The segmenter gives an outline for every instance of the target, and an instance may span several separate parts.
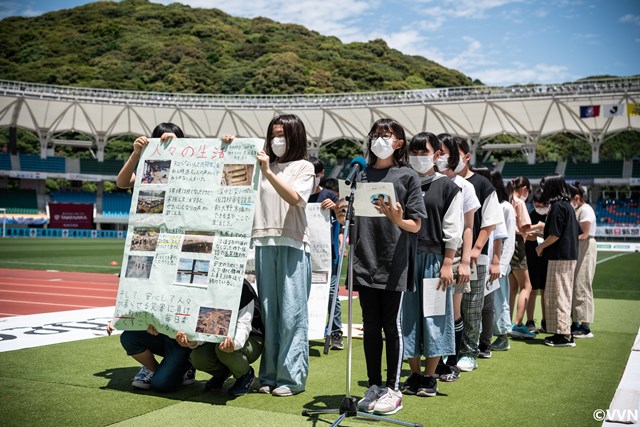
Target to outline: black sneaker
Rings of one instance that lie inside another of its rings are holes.
[[[416,395],[421,384],[421,375],[416,373],[412,373],[402,386],[400,390],[403,394],[412,395]]]
[[[481,358],[487,358],[485,359],[491,358],[492,354],[491,349],[491,345],[487,345],[483,343],[479,343],[479,352],[478,357]]]
[[[593,338],[593,334],[590,329],[590,327],[583,325],[581,325],[579,329],[574,332],[573,333],[573,337],[576,338],[580,339],[585,338]]]
[[[561,334],[556,334],[552,336],[545,338],[544,343],[549,346],[556,347],[575,347],[575,341],[573,337],[568,338]]]
[[[228,389],[228,394],[232,396],[241,396],[246,394],[253,390],[253,389],[257,383],[257,379],[255,378],[254,371],[252,367],[250,367],[249,372],[236,380],[233,386]]]
[[[436,378],[429,375],[424,375],[421,379],[420,385],[416,394],[421,397],[432,397],[436,396],[438,391]]]
[[[231,373],[226,367],[226,370],[219,375],[215,377],[213,377],[205,384],[204,391],[208,392],[211,391],[218,391],[222,390],[224,383]]]
[[[533,320],[528,320],[525,325],[529,331],[534,333],[538,335],[538,331],[536,327],[535,320],[535,319]]]
[[[329,347],[333,350],[343,350],[344,347],[343,342],[343,336],[342,332],[333,332],[331,336],[331,347]]]
[[[192,367],[190,367],[185,373],[183,377],[183,385],[190,385],[194,383],[195,381],[196,369]]]

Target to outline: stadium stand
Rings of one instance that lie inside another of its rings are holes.
[[[628,199],[601,199],[596,204],[595,208],[597,218],[599,224],[620,225],[636,225],[640,223],[640,210],[638,202],[636,200]]]
[[[96,203],[96,194],[87,192],[60,191],[51,191],[50,196],[51,202],[68,203]]]
[[[591,163],[575,163],[567,162],[565,174],[567,179],[586,178],[622,178],[624,161],[620,160],[604,160],[597,164]]]
[[[103,162],[99,162],[95,159],[80,159],[80,173],[87,174],[108,175],[117,176],[124,163],[122,160],[118,160],[108,159]]]
[[[129,215],[129,213],[131,202],[131,194],[127,193],[104,193],[103,204],[103,211],[102,213],[104,217],[125,217]]]
[[[530,165],[525,162],[508,162],[504,164],[502,172],[503,178],[515,178],[521,176],[525,176],[532,179],[542,178],[556,171],[557,163],[555,162],[543,162]]]
[[[19,154],[20,170],[25,171],[38,172],[42,172],[65,173],[65,157],[48,157],[44,159],[40,158],[40,156],[31,154]]]
[[[7,153],[0,153],[0,170],[11,170],[12,168],[10,155]]]
[[[37,201],[37,195],[36,190],[13,190],[3,189],[0,193],[0,207],[6,208],[6,212],[9,214],[38,214]]]

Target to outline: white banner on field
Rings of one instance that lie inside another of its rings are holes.
[[[308,336],[309,340],[323,339],[325,335],[325,329],[328,310],[329,296],[329,289],[331,277],[331,228],[329,210],[322,210],[319,203],[309,203],[306,207],[306,214],[309,228],[311,247],[312,281],[308,302],[309,329]]]
[[[168,143],[161,143],[159,139],[151,139],[143,152],[137,169],[114,317],[115,328],[122,330],[145,330],[150,323],[161,333],[174,338],[177,331],[184,331],[191,340],[218,342],[224,337],[234,335],[253,221],[259,169],[256,165],[256,152],[263,147],[263,140],[238,138],[230,145],[218,139],[174,139]]]

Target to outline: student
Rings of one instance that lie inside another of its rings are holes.
[[[462,295],[471,291],[470,284],[470,267],[471,251],[473,244],[473,236],[474,218],[476,210],[481,207],[472,184],[462,177],[458,175],[456,171],[460,171],[464,165],[460,161],[460,154],[456,142],[450,134],[441,134],[437,136],[441,142],[442,154],[435,162],[438,170],[449,178],[460,187],[463,200],[463,227],[462,244],[456,252],[453,269],[455,278],[453,295],[455,340],[456,347],[455,353],[448,356],[446,364],[440,363],[438,367],[439,379],[444,382],[450,382],[455,381],[459,378],[460,370],[457,365],[459,352],[461,347],[463,332],[463,321],[461,311]]]
[[[120,188],[132,188],[135,182],[135,170],[141,155],[142,150],[148,143],[148,138],[145,136],[140,136],[133,142],[133,151],[121,169],[116,179],[116,185]],[[159,138],[164,142],[169,140],[172,138],[184,138],[184,134],[180,127],[172,123],[164,123],[164,122],[157,125],[152,132],[151,138]]]
[[[544,255],[539,257],[536,253],[536,248],[538,245],[538,238],[542,239],[544,225],[549,209],[548,205],[542,202],[542,191],[539,187],[534,193],[532,199],[534,207],[529,213],[532,225],[540,225],[541,229],[528,232],[526,236],[525,247],[528,271],[532,287],[531,293],[527,307],[527,319],[534,319],[535,308],[538,291],[541,293],[541,303],[543,316],[545,312],[544,299],[548,261]],[[543,317],[540,324],[542,326],[536,331],[546,333],[546,321]]]
[[[579,245],[579,252],[575,272],[572,305],[572,333],[575,338],[593,338],[590,326],[594,317],[594,305],[592,284],[595,273],[597,254],[595,237],[596,231],[596,216],[593,208],[589,205],[584,188],[576,181],[574,185],[569,186],[572,199],[571,203],[575,210],[576,217],[580,226]]]
[[[355,234],[353,252],[353,276],[354,290],[358,291],[363,320],[363,340],[369,388],[357,405],[359,410],[385,415],[393,414],[402,409],[402,394],[399,389],[403,351],[403,343],[401,325],[401,309],[404,292],[413,289],[417,234],[421,226],[421,220],[426,214],[419,177],[415,171],[408,167],[407,144],[404,129],[396,120],[383,118],[374,123],[369,134],[367,169],[358,176],[357,181],[364,183],[388,182],[393,184],[397,203],[375,201],[376,208],[385,217],[371,217],[355,216]],[[383,329],[385,336],[387,370],[386,383],[382,382],[382,369]]]
[[[339,248],[339,234],[341,226],[337,219],[336,213],[337,205],[339,198],[335,192],[322,186],[325,170],[323,162],[314,156],[308,160],[313,164],[315,173],[314,189],[307,203],[321,203],[321,209],[330,209],[331,233],[331,266],[332,266],[328,309],[328,313],[331,314],[331,305],[334,295],[338,290],[338,272],[337,272]],[[333,317],[330,321],[331,344],[330,348],[333,350],[343,350],[343,338],[341,314],[341,306],[339,298],[336,298]]]
[[[180,384],[187,385],[192,384],[195,380],[195,371],[188,360],[192,349],[182,347],[173,339],[163,334],[158,333],[153,325],[148,325],[147,331],[124,331],[120,336],[121,343],[127,354],[141,364],[140,371],[133,377],[132,386],[141,389],[151,389],[162,392],[168,392],[176,390]],[[107,332],[110,336],[115,328],[110,321],[107,326]],[[158,363],[155,357],[157,355],[163,357],[162,361]]]
[[[264,150],[256,154],[262,172],[259,184],[252,235],[252,243],[255,248],[256,278],[259,297],[263,308],[262,318],[265,329],[265,343],[260,365],[260,392],[280,396],[291,396],[305,390],[308,373],[308,316],[307,303],[311,282],[311,270],[309,236],[305,212],[305,207],[314,187],[315,174],[313,165],[307,161],[307,141],[305,126],[297,115],[282,115],[276,117],[269,123]]]
[[[224,383],[230,374],[237,380],[228,390],[228,394],[232,396],[238,396],[246,394],[253,390],[257,382],[251,365],[261,354],[264,341],[264,330],[261,318],[261,307],[260,302],[252,286],[248,281],[244,279],[239,308],[235,333],[234,337],[227,337],[218,344],[207,342],[192,341],[188,339],[185,333],[181,331],[176,334],[176,341],[183,347],[192,349],[190,357],[191,362],[196,369],[209,373],[213,377],[205,384],[205,391],[216,391],[221,390]]]
[[[441,357],[455,353],[453,298],[451,286],[453,282],[453,260],[456,250],[462,243],[462,232],[463,224],[461,188],[445,176],[436,172],[434,163],[440,155],[441,144],[436,135],[428,132],[421,132],[414,136],[410,145],[410,165],[420,176],[423,197],[428,219],[421,222],[421,228],[418,234],[418,249],[416,261],[415,280],[416,291],[406,293],[403,299],[402,312],[402,326],[404,341],[404,355],[407,359],[412,373],[402,387],[402,393],[426,397],[436,396],[438,390],[436,370]],[[445,315],[425,317],[423,310],[423,279],[440,278],[438,290],[446,292]],[[423,374],[421,374],[421,355],[427,358]]]
[[[484,295],[482,311],[481,328],[478,349],[479,350],[478,357],[487,359],[492,357],[492,344],[493,330],[496,319],[496,312],[494,302],[496,293],[494,292]],[[503,268],[502,263],[503,242],[508,238],[508,233],[504,221],[496,224],[494,229],[491,233],[487,243],[488,247],[487,253],[490,258],[489,271],[489,277],[486,282],[486,287],[502,275]],[[472,169],[473,172],[481,175],[491,182],[491,172],[487,167],[481,166],[474,166]]]
[[[471,371],[477,369],[476,359],[479,352],[479,343],[481,320],[484,296],[484,287],[488,277],[492,281],[499,277],[499,260],[494,257],[490,260],[488,253],[488,240],[496,225],[503,221],[503,214],[498,202],[495,190],[489,180],[482,176],[471,171],[469,165],[471,155],[468,143],[459,137],[454,137],[460,153],[460,158],[463,166],[459,174],[473,185],[477,196],[482,208],[475,212],[473,235],[474,239],[473,248],[471,252],[471,265],[476,264],[477,280],[471,280],[471,292],[463,295],[462,304],[462,313],[464,324],[463,336],[461,348],[458,358],[458,367],[463,371]]]
[[[529,195],[531,186],[529,180],[525,177],[519,177],[510,181],[506,187],[510,195],[510,200],[514,208],[516,216],[516,241],[514,254],[511,263],[511,272],[509,277],[510,287],[510,307],[511,313],[513,313],[516,296],[520,290],[517,303],[516,319],[511,331],[510,335],[515,338],[523,338],[528,339],[535,338],[535,333],[527,327],[533,322],[532,329],[535,330],[535,323],[532,317],[528,319],[527,325],[522,324],[531,291],[531,284],[527,268],[525,245],[524,238],[527,232],[542,229],[539,224],[532,228],[531,222],[525,202]]]
[[[516,225],[515,211],[512,205],[509,201],[508,193],[504,185],[503,178],[499,171],[493,170],[490,175],[491,181],[496,191],[497,197],[503,212],[505,226],[507,233],[507,238],[503,241],[502,253],[500,257],[500,279],[499,277],[500,288],[495,291],[494,299],[495,311],[495,322],[493,330],[493,334],[497,336],[496,340],[490,346],[491,350],[500,351],[506,351],[510,349],[508,334],[512,330],[511,313],[509,303],[509,281],[510,263],[515,247]]]
[[[575,347],[575,341],[571,334],[571,317],[574,271],[578,257],[578,243],[579,227],[573,208],[569,202],[571,198],[568,186],[562,175],[544,177],[541,181],[542,198],[545,203],[549,203],[550,207],[544,229],[544,241],[535,249],[538,256],[546,255],[548,262],[545,297],[545,316],[547,332],[555,334],[544,339],[547,346],[563,347]]]
[[[153,325],[148,325],[147,331],[124,331],[119,338],[126,352],[142,365],[139,372],[135,376],[131,385],[137,388],[146,389],[152,388],[159,391],[173,391],[182,383],[188,384],[194,382],[195,372],[189,362],[190,349],[184,349],[173,339],[163,334],[159,334]],[[142,150],[148,143],[148,137],[140,136],[133,142],[133,151],[117,176],[116,183],[119,188],[132,188],[135,183],[135,170],[141,155]],[[152,132],[151,138],[161,138],[162,142],[173,138],[184,138],[183,131],[176,125],[172,123],[159,123]],[[113,327],[110,322],[107,328],[108,335],[112,333]],[[163,360],[159,363],[155,360],[155,355],[163,356]]]

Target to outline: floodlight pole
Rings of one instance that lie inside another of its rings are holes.
[[[356,184],[355,178],[351,184],[350,194],[347,198],[348,204],[345,223],[345,232],[343,240],[343,244],[339,254],[338,275],[340,274],[346,246],[346,242],[349,241],[347,285],[348,283],[348,319],[347,340],[346,363],[346,385],[345,396],[342,401],[339,408],[327,409],[303,409],[302,416],[308,417],[321,414],[341,414],[338,418],[332,425],[332,427],[338,426],[346,417],[359,417],[372,419],[410,427],[423,427],[422,424],[407,422],[358,410],[356,403],[356,399],[351,395],[352,351],[352,334],[353,320],[352,316],[353,294],[353,250],[355,246],[351,242],[349,238],[350,232],[354,226],[353,221],[353,204],[355,196]],[[334,298],[337,297],[339,282],[336,287]],[[328,322],[332,322],[331,318]]]

